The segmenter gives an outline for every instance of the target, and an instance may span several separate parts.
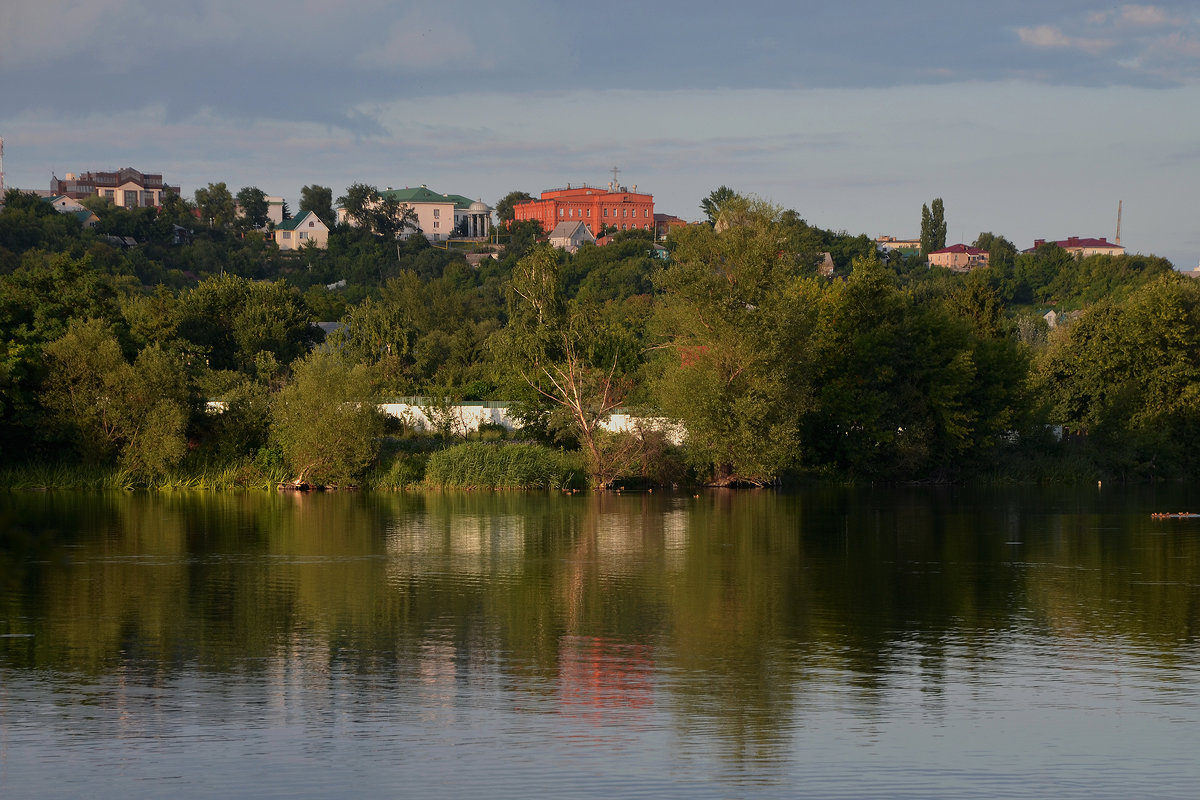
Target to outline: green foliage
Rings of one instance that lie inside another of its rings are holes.
[[[1197,444],[1200,440],[1200,366],[1195,355],[1200,351],[1200,286],[1189,278],[1171,274],[1159,278],[1135,291],[1126,303],[1102,302],[1090,309],[1076,322],[1057,331],[1038,367],[1038,386],[1052,402],[1051,419],[1074,433],[1085,434],[1086,444],[1105,468],[1123,477],[1145,477],[1163,471],[1196,475],[1200,468]]]
[[[1003,446],[1009,431],[1022,430],[1029,398],[1024,378],[1028,362],[1023,348],[1006,338],[993,295],[980,279],[951,293],[941,302],[920,301],[897,287],[894,276],[875,260],[859,261],[847,282],[832,285],[821,298],[820,323],[815,335],[817,400],[814,413],[805,418],[809,462],[851,475],[901,479],[920,479],[945,475],[951,464],[977,463]]]
[[[727,202],[740,196],[734,191],[723,184],[700,201],[700,208],[704,213],[710,225],[715,225],[720,215],[722,206]]]
[[[182,294],[179,300],[179,335],[205,355],[212,369],[237,369],[252,375],[260,352],[269,352],[279,364],[286,366],[316,343],[319,332],[301,294],[282,281],[262,283],[227,274],[204,280],[193,289]]]
[[[379,465],[367,473],[365,480],[366,486],[374,490],[401,490],[416,487],[424,481],[427,462],[430,456],[425,453],[416,453],[399,450],[381,457]]]
[[[505,225],[514,221],[514,206],[523,203],[533,200],[533,196],[523,191],[518,190],[510,192],[495,203],[495,212],[501,225]]]
[[[379,236],[389,240],[408,232],[420,232],[415,210],[399,201],[393,194],[379,191],[376,187],[366,184],[356,183],[348,187],[345,195],[339,197],[339,202],[349,218],[354,224]]]
[[[946,247],[947,225],[945,219],[943,202],[941,198],[935,198],[930,205],[922,205],[922,211],[920,232],[921,252],[922,256],[927,257],[930,252]]]
[[[566,489],[583,486],[583,469],[577,455],[532,444],[495,444],[480,442],[469,442],[431,454],[426,466],[425,480],[428,485],[440,488],[469,489]]]
[[[126,362],[117,341],[102,321],[73,322],[65,335],[45,347],[49,370],[44,389],[44,404],[52,420],[65,432],[83,458],[90,463],[106,463],[118,455],[122,468],[136,475],[150,476],[161,475],[181,460],[186,452],[186,427],[193,401],[188,380],[178,356],[168,353],[156,344],[144,349],[132,366]]]
[[[236,208],[234,199],[224,182],[210,183],[206,187],[198,188],[195,192],[195,204],[200,213],[202,224],[218,230],[226,229],[232,225],[236,216]]]
[[[336,223],[336,217],[333,206],[332,188],[314,184],[302,187],[299,208],[300,213],[310,211],[329,227],[333,228]]]
[[[699,470],[716,482],[769,483],[794,462],[800,450],[799,416],[808,406],[811,389],[807,352],[809,331],[813,323],[817,285],[804,279],[808,256],[784,249],[787,241],[779,209],[761,201],[737,198],[724,202],[718,228],[692,227],[679,232],[671,263],[655,280],[664,294],[657,321],[671,353],[659,383],[659,400],[664,411],[687,426],[689,455]]]
[[[314,351],[294,365],[292,382],[276,395],[272,403],[272,436],[282,449],[285,461],[295,480],[324,485],[353,484],[359,480],[376,455],[383,422],[374,400],[374,393],[366,367],[347,364],[338,353]]]
[[[236,196],[236,202],[241,211],[240,220],[244,227],[251,229],[265,228],[268,221],[269,204],[263,191],[255,186],[241,188]]]
[[[597,485],[606,485],[624,466],[612,461],[613,451],[605,451],[600,444],[602,422],[627,398],[631,385],[630,375],[639,361],[638,344],[621,326],[609,326],[597,305],[579,300],[567,300],[562,293],[560,253],[548,245],[539,246],[517,264],[511,284],[509,325],[496,340],[497,354],[548,412],[549,429],[573,436],[584,450],[590,479]]]

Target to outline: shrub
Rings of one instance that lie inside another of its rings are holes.
[[[482,442],[468,442],[432,454],[426,466],[425,480],[428,485],[442,488],[541,489],[562,489],[586,485],[581,457],[575,453],[568,453],[533,444],[493,444]]]

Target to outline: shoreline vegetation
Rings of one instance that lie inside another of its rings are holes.
[[[721,187],[702,202],[707,221],[674,229],[660,247],[649,231],[615,231],[608,243],[568,253],[549,246],[537,224],[501,217],[502,240],[444,248],[368,214],[357,228],[333,224],[330,190],[307,191],[300,210],[330,216],[328,246],[284,253],[255,222],[238,215],[223,183],[196,193],[198,203],[225,203],[208,228],[196,226],[197,205],[171,195],[161,208],[125,209],[96,197],[81,201],[99,221],[90,229],[37,196],[8,191],[0,215],[0,461],[0,480],[8,489],[273,489],[286,485],[368,490],[437,489],[569,491],[664,487],[784,487],[811,484],[1070,484],[1183,480],[1200,474],[1200,283],[1155,256],[1074,255],[1051,243],[1023,252],[1002,236],[982,232],[973,246],[989,252],[989,264],[963,273],[929,266],[916,252],[880,252],[870,238],[810,226],[797,212]],[[490,410],[501,397],[516,431],[487,420],[475,430],[455,414],[468,402]],[[381,414],[380,397],[420,398],[421,421]],[[609,431],[610,416],[627,411],[646,427]],[[922,230],[929,247],[944,247],[944,224]]]
[[[433,449],[383,447],[380,457],[353,483],[342,485],[305,485],[304,491],[558,491],[573,493],[589,490],[584,457],[578,452],[527,442],[488,442],[474,441]],[[293,474],[281,465],[265,463],[262,459],[249,459],[225,464],[186,462],[164,474],[150,477],[113,465],[89,465],[75,461],[15,463],[0,467],[0,485],[10,491],[281,491],[293,488]],[[1105,473],[1084,457],[1053,457],[1013,460],[972,476],[871,482],[887,485],[944,486],[1089,485],[1101,480]],[[703,481],[693,474],[673,482],[659,482],[640,475],[623,476],[601,490],[621,491],[654,489],[693,490],[740,487]],[[830,473],[790,473],[771,484],[769,488],[788,489],[811,485],[848,485],[856,482]]]

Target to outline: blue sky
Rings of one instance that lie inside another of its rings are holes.
[[[1117,201],[1124,201],[1122,239],[1131,252],[1156,253],[1189,270],[1200,262],[1200,234],[1190,190],[1200,184],[1200,8],[1196,3],[994,2],[989,4],[880,0],[829,2],[612,2],[582,7],[532,0],[444,3],[224,0],[7,0],[0,9],[0,125],[8,186],[47,188],[51,174],[126,166],[161,172],[187,194],[210,182],[259,187],[296,205],[302,184],[328,184],[338,196],[353,181],[396,187],[424,185],[493,202],[514,188],[534,192],[571,183],[604,184],[619,165],[623,182],[654,193],[657,210],[695,219],[700,198],[722,183],[796,210],[815,225],[871,235],[916,235],[922,202],[944,197],[951,241],[971,241],[982,229],[1001,233],[1025,248],[1036,238],[1115,235]]]

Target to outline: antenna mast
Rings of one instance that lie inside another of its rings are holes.
[[[2,137],[0,137],[0,202],[3,202],[3,196],[5,192],[5,186],[3,162],[3,149],[4,141]]]
[[[1121,228],[1122,206],[1122,201],[1119,199],[1118,208],[1118,212],[1115,243],[1120,246],[1121,240]]]

